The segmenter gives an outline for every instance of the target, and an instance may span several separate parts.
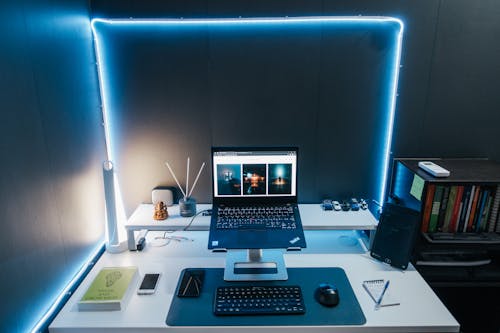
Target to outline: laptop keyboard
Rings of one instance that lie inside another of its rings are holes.
[[[279,206],[273,206],[221,207],[218,209],[218,213],[216,227],[218,229],[263,229],[292,230],[296,229],[296,224],[293,207],[289,205],[281,205]]]
[[[258,315],[297,314],[305,314],[305,308],[300,286],[229,286],[227,287],[218,287],[215,294],[214,303],[214,314],[219,316],[228,315]]]

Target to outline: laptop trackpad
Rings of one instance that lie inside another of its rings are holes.
[[[267,244],[269,233],[264,229],[241,229],[243,230],[238,230],[237,236],[238,242],[239,245],[241,241],[246,243],[244,244],[249,244],[256,245],[251,247],[256,248],[262,248],[257,245],[257,244]]]

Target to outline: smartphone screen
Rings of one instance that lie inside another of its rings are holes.
[[[144,277],[138,290],[138,294],[153,294],[156,289],[157,285],[160,275],[159,273],[146,273]]]

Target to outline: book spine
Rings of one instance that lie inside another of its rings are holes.
[[[437,230],[438,232],[442,232],[444,227],[444,221],[448,202],[449,198],[450,188],[450,186],[445,186],[443,190],[439,212],[438,217],[437,226]]]
[[[435,192],[432,206],[430,219],[429,224],[429,228],[428,232],[432,233],[436,231],[438,218],[443,190],[443,186],[437,184]]]
[[[495,193],[490,216],[488,223],[488,232],[494,232],[495,230],[495,224],[497,220],[498,212],[500,205],[500,185],[498,185]]]
[[[478,200],[479,200],[479,196],[481,189],[481,187],[480,186],[476,186],[476,188],[472,202],[472,204],[469,217],[467,224],[467,231],[469,232],[473,232],[473,223],[476,212]]]
[[[467,232],[469,217],[470,217],[472,205],[474,197],[476,190],[476,186],[472,186],[472,188],[468,199],[467,204],[466,214],[464,220],[462,232]]]
[[[500,211],[498,215],[497,213],[497,219],[495,228],[495,232],[496,232],[500,233]]]
[[[481,219],[480,226],[480,231],[483,232],[487,230],[487,223],[489,218],[490,210],[492,199],[492,195],[490,191],[488,191],[487,199],[486,200],[485,207],[483,211],[483,215]]]
[[[482,194],[481,197],[480,207],[478,213],[477,211],[477,216],[475,228],[475,231],[478,232],[480,231],[481,221],[483,217],[483,212],[487,198],[488,194],[488,191],[485,189]]]
[[[428,229],[430,218],[431,211],[432,207],[432,202],[434,197],[435,189],[435,185],[433,184],[428,184],[427,186],[426,197],[423,214],[421,227],[421,231],[425,233],[429,230]]]
[[[457,186],[451,186],[451,187],[447,204],[446,212],[445,214],[443,228],[442,226],[443,232],[447,232],[449,231],[449,227],[451,216],[452,216],[453,208],[456,199],[457,191]]]
[[[458,224],[457,229],[458,232],[462,232],[464,231],[465,219],[467,212],[468,204],[472,190],[472,186],[465,186],[464,190],[464,194],[462,198],[460,213],[458,220]]]
[[[451,215],[450,223],[449,232],[454,232],[456,231],[457,223],[459,212],[460,207],[464,190],[464,186],[458,186],[457,190],[457,194],[453,208],[452,217]]]
[[[469,220],[467,223],[467,231],[469,232],[473,232],[474,230],[474,222],[476,217],[477,207],[477,203],[479,202],[479,198],[481,194],[481,190],[482,190],[481,186],[477,186],[476,189],[476,193],[474,193],[474,198],[472,201],[472,205],[470,209],[470,213]]]
[[[481,208],[481,204],[484,194],[484,188],[482,188],[480,193],[479,194],[476,209],[473,222],[472,223],[472,232],[475,232],[477,228],[478,220],[480,220]]]

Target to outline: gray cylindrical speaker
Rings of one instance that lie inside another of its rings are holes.
[[[114,176],[113,163],[110,161],[105,161],[103,164],[103,174],[105,197],[105,203],[107,222],[108,237],[107,242],[110,246],[115,246],[119,244],[119,241],[117,225],[117,217],[115,196],[114,181]]]

